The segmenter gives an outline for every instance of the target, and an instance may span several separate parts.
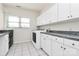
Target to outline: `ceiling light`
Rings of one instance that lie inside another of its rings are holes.
[[[15,6],[19,8],[22,6]]]

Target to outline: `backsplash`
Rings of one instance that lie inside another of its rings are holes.
[[[54,30],[67,31],[79,31],[79,21],[75,22],[66,22],[54,24],[47,25],[41,26],[40,25],[39,29],[47,29]]]

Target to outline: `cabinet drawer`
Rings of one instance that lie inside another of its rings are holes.
[[[63,38],[58,37],[54,36],[53,37],[52,39],[57,42],[59,43],[63,43]]]
[[[75,49],[71,47],[64,45],[64,56],[78,56],[79,54],[77,53],[77,49]]]
[[[64,39],[64,44],[71,46],[71,47],[79,49],[79,41],[76,41],[68,39]]]
[[[57,42],[62,43],[63,43],[63,38],[57,37],[56,40]]]
[[[51,39],[57,42],[62,43],[63,43],[63,38],[58,37],[54,36],[52,36]]]
[[[63,44],[61,44],[55,41],[52,41],[52,56],[62,56],[63,54]]]

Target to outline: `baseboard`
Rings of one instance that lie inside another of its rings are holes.
[[[30,41],[24,42],[20,42],[16,43],[18,42],[12,44],[17,44],[24,43],[31,42],[31,39]]]

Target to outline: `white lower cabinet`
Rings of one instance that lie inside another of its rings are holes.
[[[57,42],[53,40],[52,43],[52,49],[51,53],[52,51],[52,56],[62,56],[63,54],[63,44],[57,43]]]
[[[41,34],[40,38],[41,36],[41,48],[44,48],[45,41],[44,38],[45,38],[43,34]]]
[[[51,55],[51,40],[48,36],[45,41],[45,50],[48,55]]]
[[[79,56],[79,48],[77,48],[79,44],[78,41],[70,40],[71,39],[66,39],[54,36],[43,34],[41,38],[41,47],[48,55],[57,56]],[[74,44],[74,45],[73,46],[73,44]]]
[[[52,44],[52,56],[78,56],[79,55],[78,50],[69,46],[62,44],[61,44],[57,42],[53,41]]]
[[[64,45],[63,51],[64,49],[63,53],[64,51],[64,56],[78,56],[77,50],[78,52],[78,50],[68,46]]]
[[[7,33],[6,35],[5,35],[1,37],[0,38],[0,56],[5,56],[7,54],[9,47],[9,41]]]
[[[51,55],[51,40],[50,36],[46,35],[41,35],[44,37],[41,37],[41,48],[49,55]]]

